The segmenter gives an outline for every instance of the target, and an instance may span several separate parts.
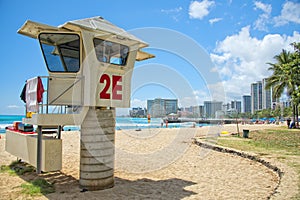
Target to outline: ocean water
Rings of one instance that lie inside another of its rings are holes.
[[[117,117],[116,120],[116,128],[117,130],[128,129],[135,129],[133,130],[152,128],[161,128],[161,122],[162,122],[161,118],[152,118],[149,124],[147,118],[137,118]],[[22,121],[22,117],[23,119],[25,117],[21,115],[0,115],[0,134],[5,133],[6,127],[11,126],[12,126],[14,121]],[[193,124],[188,122],[186,123],[169,123],[168,126],[170,128],[191,127]],[[64,126],[64,130],[69,131],[79,130],[80,128],[77,126]],[[197,126],[204,126],[208,124],[206,124],[197,124]],[[164,123],[162,128],[166,128],[166,124]]]
[[[21,115],[0,115],[0,133],[5,133],[5,128],[8,126],[12,126],[14,121],[22,121],[22,117],[23,118],[25,117]]]
[[[149,123],[147,118],[116,118],[116,129],[137,129],[156,128],[161,128],[161,124],[162,120],[161,118],[151,118],[150,122]],[[190,126],[194,125],[191,123],[169,123],[168,126],[170,128],[176,128]],[[163,128],[167,127],[166,126],[165,122],[163,125]]]

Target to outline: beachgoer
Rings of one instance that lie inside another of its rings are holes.
[[[287,125],[289,129],[291,121],[291,120],[290,116],[287,120]]]
[[[293,120],[290,124],[289,128],[291,128],[289,129],[295,128],[295,122]]]

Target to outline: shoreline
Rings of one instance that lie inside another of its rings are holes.
[[[161,127],[161,122],[162,118],[152,118],[150,123],[147,123],[147,118],[141,118],[121,117],[116,117],[116,130],[128,130],[145,129],[154,128],[152,129],[161,128],[166,128],[166,122],[163,123],[163,127]],[[223,121],[224,125],[233,125],[237,123],[227,123],[224,122],[226,121],[230,120],[231,122],[235,122],[235,119],[212,119],[192,118],[179,118],[183,122],[174,123],[171,121],[168,122],[168,128],[188,128],[193,126],[193,123],[195,123],[196,127],[214,126],[222,124]],[[23,115],[0,115],[0,116],[4,117],[5,120],[2,119],[3,124],[0,124],[0,134],[4,134],[6,127],[13,126],[13,121],[22,121]],[[75,126],[70,126],[66,125],[64,131],[78,131],[81,127],[74,125]],[[249,119],[246,120],[242,119],[238,119],[239,125],[246,124],[252,124]],[[208,123],[196,123],[200,121],[206,122]],[[282,121],[281,125],[284,123]],[[253,125],[258,125],[257,123]]]

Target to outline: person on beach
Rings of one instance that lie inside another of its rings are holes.
[[[290,116],[287,120],[287,125],[289,129],[291,121],[291,120]]]
[[[289,129],[297,128],[296,127],[295,122],[293,120],[290,124]]]
[[[193,128],[195,128],[196,127],[196,123],[194,121],[192,127]]]

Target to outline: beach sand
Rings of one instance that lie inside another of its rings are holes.
[[[227,125],[223,126],[189,128],[179,129],[145,129],[141,131],[129,130],[116,131],[115,186],[108,190],[80,192],[78,180],[79,176],[79,153],[80,133],[76,131],[62,132],[63,146],[63,169],[59,172],[48,173],[40,175],[55,185],[56,192],[45,196],[34,197],[34,199],[266,199],[274,190],[278,183],[279,179],[276,173],[259,163],[233,155],[218,152],[202,148],[191,142],[193,137],[209,137],[212,142],[217,139],[217,133],[221,131],[237,132],[236,125]],[[0,173],[0,199],[28,199],[25,195],[20,193],[20,185],[33,178],[25,176],[11,176],[6,173]],[[7,165],[17,158],[5,152],[5,135],[0,140],[0,165]],[[276,125],[239,125],[240,133],[244,129],[255,130],[269,128]]]

